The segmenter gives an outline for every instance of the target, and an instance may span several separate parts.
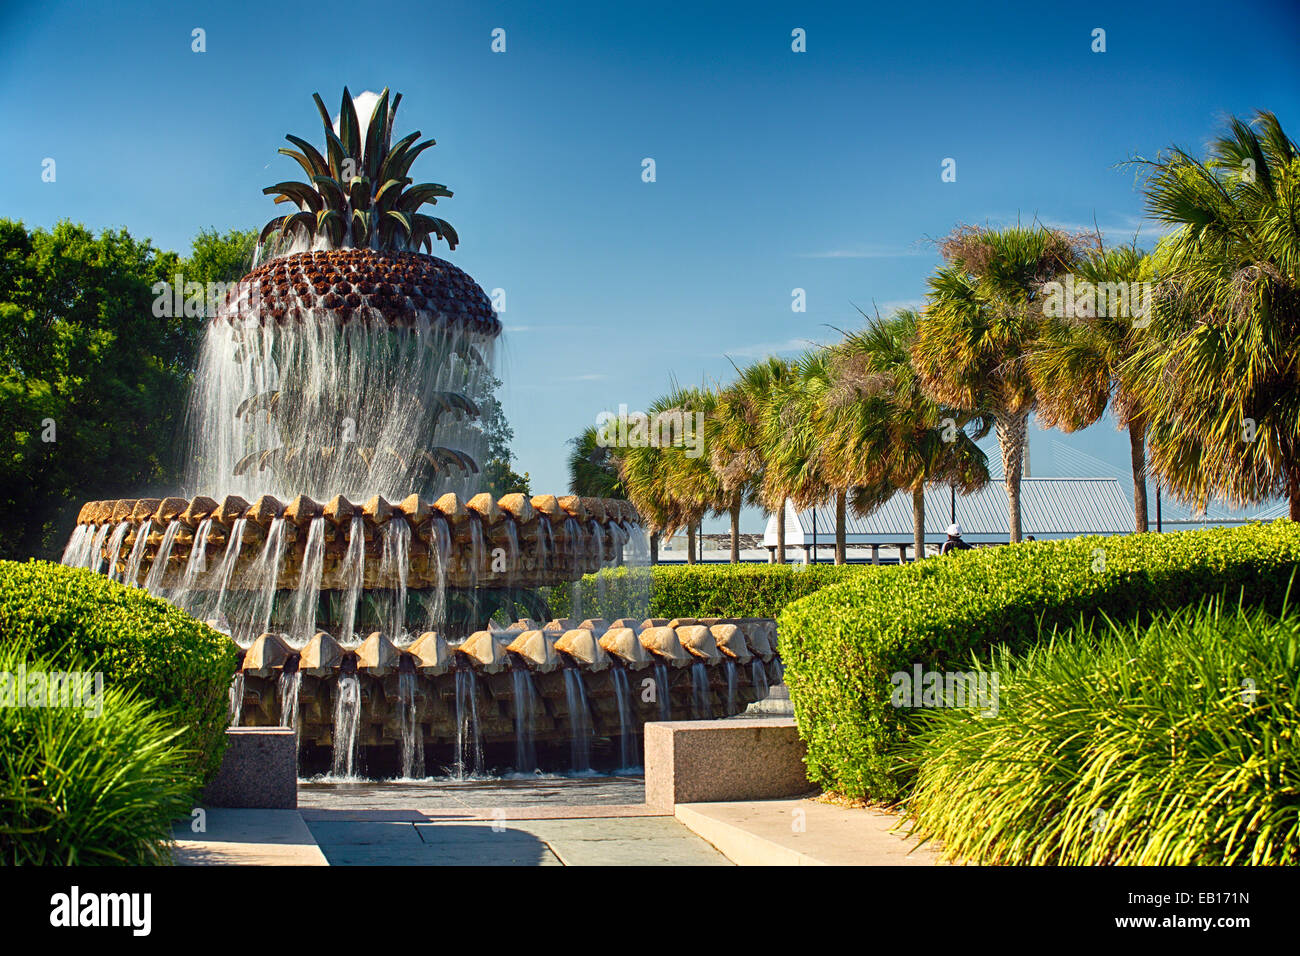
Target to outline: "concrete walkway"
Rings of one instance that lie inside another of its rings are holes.
[[[299,812],[293,810],[229,809],[207,809],[203,833],[194,833],[192,821],[176,824],[173,829],[173,859],[179,865],[246,865],[323,866],[328,864],[315,839]]]
[[[896,815],[872,809],[846,808],[809,799],[788,799],[747,802],[680,804],[675,807],[676,818],[738,865],[762,866],[779,865],[935,865],[942,862],[933,845],[919,846],[917,841],[891,829],[899,822]]]
[[[183,865],[575,866],[582,865],[718,866],[727,865],[931,865],[941,862],[936,850],[892,830],[898,817],[876,810],[846,808],[809,799],[679,804],[674,815],[632,801],[640,794],[638,777],[524,779],[512,781],[434,781],[406,784],[302,784],[299,810],[207,810],[206,833],[193,833],[187,821],[175,825],[173,858]]]

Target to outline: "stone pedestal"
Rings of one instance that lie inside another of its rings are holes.
[[[645,724],[645,788],[647,805],[672,811],[676,804],[771,799],[803,795],[816,788],[807,781],[803,760],[807,748],[798,736],[793,717],[761,717],[718,720],[655,722]]]
[[[202,797],[203,805],[209,807],[275,809],[297,809],[297,758],[295,732],[289,727],[237,727],[226,730],[228,745],[218,772],[205,789]]]

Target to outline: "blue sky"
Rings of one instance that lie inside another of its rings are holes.
[[[3,3],[0,16],[0,112],[6,128],[0,158],[0,214],[45,227],[66,216],[97,229],[117,225],[184,253],[199,228],[258,227],[277,212],[261,187],[297,175],[297,165],[275,153],[287,131],[317,141],[316,90],[334,111],[342,88],[402,91],[399,134],[417,128],[439,141],[414,168],[418,179],[447,183],[457,194],[437,209],[459,229],[463,245],[446,255],[485,287],[506,289],[505,337],[499,356],[517,460],[539,492],[565,489],[564,442],[606,409],[645,407],[670,384],[725,381],[732,367],[774,351],[789,355],[861,322],[855,310],[918,302],[937,259],[931,242],[960,222],[1003,224],[1018,218],[1081,227],[1097,222],[1112,240],[1155,236],[1124,160],[1176,143],[1199,150],[1229,115],[1271,108],[1294,137],[1300,135],[1300,14],[1293,2],[1243,3],[1210,17],[1185,4],[901,4],[733,4],[484,3],[316,3],[45,4]],[[1126,473],[1127,439],[1106,421],[1083,433],[1032,432],[1034,474]],[[957,182],[941,182],[941,161],[956,159]],[[57,160],[57,182],[40,181],[45,157]],[[205,29],[207,52],[191,52],[191,30]],[[491,30],[506,30],[506,53],[491,52]],[[807,312],[791,311],[792,289],[806,289]],[[790,50],[794,28],[806,30],[807,53]],[[642,182],[642,159],[655,160],[657,182]],[[1096,27],[1106,30],[1106,53],[1090,51]]]

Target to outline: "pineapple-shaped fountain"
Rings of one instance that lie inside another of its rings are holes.
[[[763,682],[750,665],[773,655],[761,624],[750,641],[742,623],[670,623],[695,629],[682,639],[668,621],[645,621],[645,606],[613,630],[600,621],[536,624],[550,616],[542,589],[610,566],[643,561],[646,551],[636,512],[625,501],[483,492],[480,464],[487,444],[479,416],[491,396],[493,345],[502,328],[483,289],[458,267],[424,252],[438,239],[454,250],[459,240],[450,223],[420,210],[453,194],[439,183],[411,184],[410,166],[433,143],[416,132],[392,142],[399,96],[365,94],[355,101],[345,87],[337,121],[314,96],[324,127],[324,152],[292,134],[284,153],[301,165],[306,181],[282,182],[263,190],[296,210],[271,220],[261,232],[256,266],[225,298],[206,331],[190,410],[189,497],[88,502],[63,558],[163,596],[227,632],[246,650],[232,706],[235,721],[292,724],[313,743],[333,748],[334,769],[353,773],[360,712],[368,708],[371,744],[400,739],[404,770],[411,773],[425,743],[452,742],[463,768],[477,738],[535,736],[538,721],[562,736],[601,725],[586,684],[613,662],[622,676],[607,679],[624,737],[636,718],[700,713],[704,695],[727,699],[703,709],[729,712],[755,697]],[[626,670],[655,666],[656,673],[687,665],[710,667],[665,683],[666,710],[653,700],[633,707]],[[552,711],[585,711],[581,720],[558,719]],[[566,675],[552,687],[543,676],[558,668]],[[428,682],[446,675],[441,692]]]

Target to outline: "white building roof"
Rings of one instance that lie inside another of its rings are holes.
[[[1121,534],[1133,531],[1133,504],[1115,478],[1024,478],[1020,490],[1022,535],[1041,537],[1071,537],[1084,534]],[[998,480],[969,495],[956,495],[956,518],[967,541],[1008,540],[1009,532],[1007,494],[1003,483]],[[850,545],[912,541],[913,532],[912,501],[910,492],[900,492],[868,518],[857,518],[849,508],[846,523],[847,541]],[[835,543],[834,503],[797,513],[788,500],[786,504],[786,546],[812,545],[815,536],[818,547]],[[950,520],[950,491],[946,486],[925,489],[925,538],[931,543],[944,541]],[[776,547],[776,516],[768,518],[763,546]]]

